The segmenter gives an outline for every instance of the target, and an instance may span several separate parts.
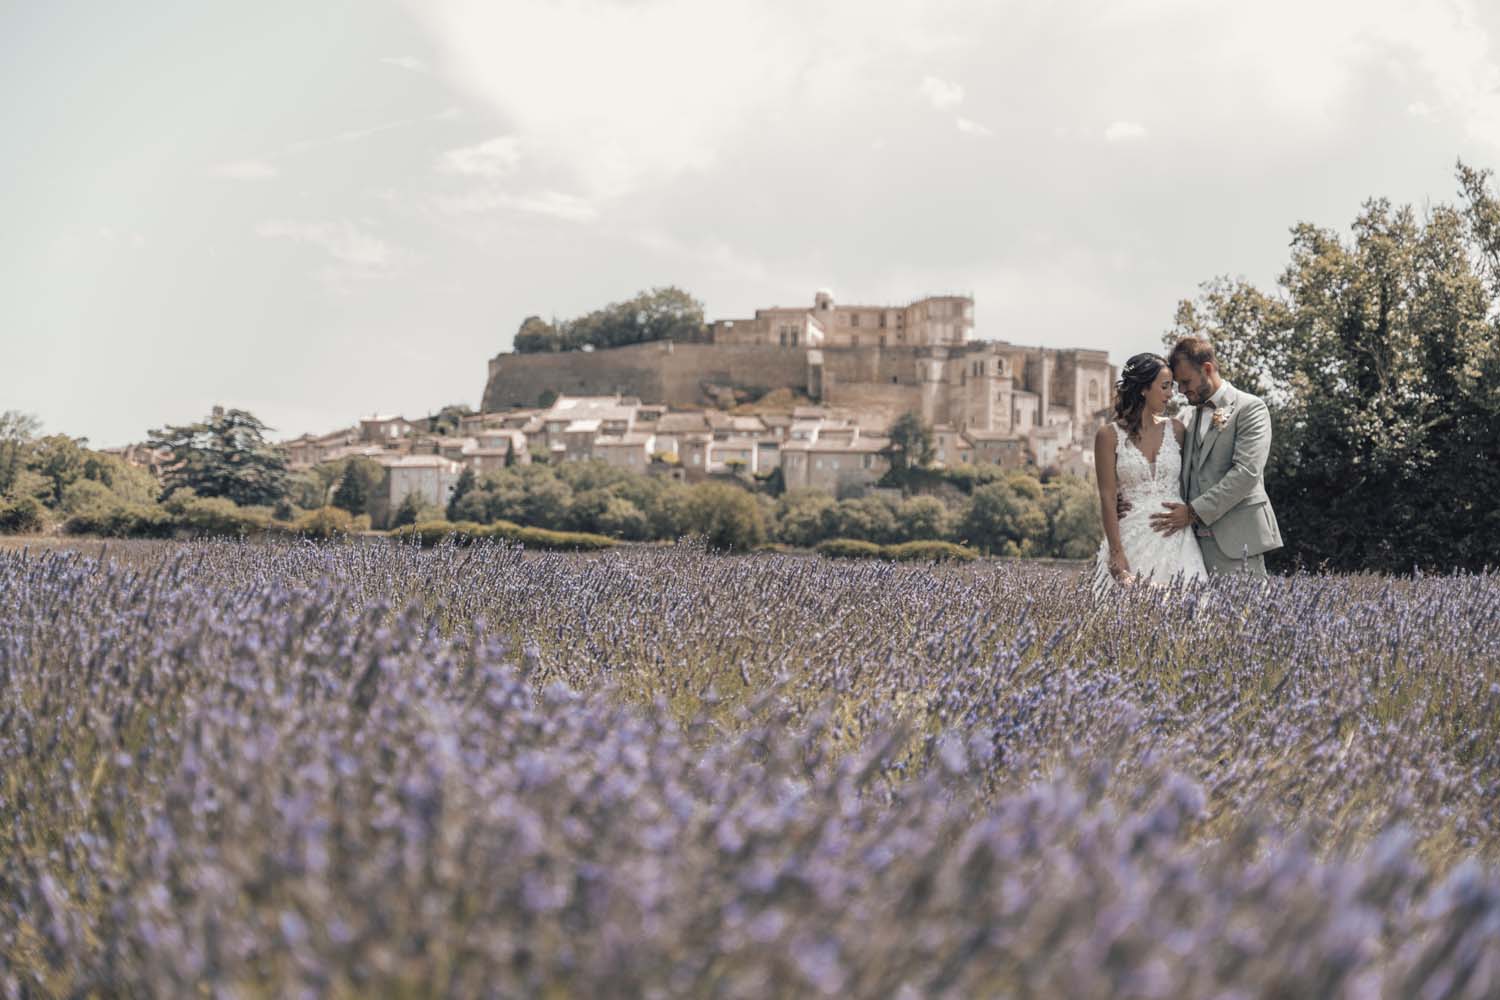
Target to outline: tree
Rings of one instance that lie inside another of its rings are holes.
[[[1059,476],[1047,484],[1044,493],[1044,507],[1048,522],[1048,553],[1056,558],[1073,559],[1088,559],[1096,553],[1102,534],[1097,490],[1091,482],[1073,477]]]
[[[924,467],[931,462],[934,454],[932,430],[915,411],[908,411],[897,418],[890,430],[890,437],[893,448],[892,465],[903,470],[912,467]]]
[[[692,486],[687,515],[689,531],[702,536],[710,547],[734,551],[746,551],[764,542],[766,533],[764,514],[756,497],[744,489],[721,482],[706,482]]]
[[[1366,202],[1347,238],[1304,222],[1292,229],[1292,254],[1275,295],[1223,278],[1205,283],[1195,301],[1182,303],[1167,341],[1191,332],[1211,339],[1227,379],[1264,397],[1272,410],[1274,441],[1264,480],[1287,542],[1280,558],[1295,565],[1398,571],[1421,567],[1480,569],[1500,561],[1500,428],[1500,203],[1490,189],[1489,173],[1458,164],[1461,206],[1437,205],[1419,215],[1380,198]]]
[[[283,450],[266,442],[264,435],[269,428],[246,410],[215,408],[209,419],[197,423],[179,426],[172,425],[150,432],[149,446],[166,450],[171,454],[164,475],[167,495],[185,487],[204,497],[223,497],[243,506],[273,505],[286,493],[287,467]]]
[[[460,427],[461,418],[473,415],[473,409],[466,404],[449,404],[442,407],[436,415],[431,415],[426,419],[428,431],[438,435],[445,436],[456,434]]]
[[[33,415],[16,410],[8,410],[0,414],[0,496],[10,493],[15,484],[18,474],[25,465],[25,456],[29,446],[40,430],[40,421]]]
[[[522,323],[513,340],[516,353],[533,353],[591,348],[608,348],[659,340],[701,340],[704,327],[703,304],[681,289],[668,286],[650,289],[622,302],[613,303],[575,319],[557,324],[549,323],[536,316],[529,316]]]
[[[1036,554],[1045,544],[1048,525],[1038,496],[1033,496],[1020,479],[1008,479],[975,488],[962,522],[961,530],[966,540],[987,552],[1012,556]]]
[[[620,496],[609,496],[603,509],[595,518],[594,529],[600,533],[629,540],[643,540],[649,536],[650,526],[646,516],[632,501]]]
[[[528,316],[523,320],[514,337],[513,346],[516,353],[531,353],[554,352],[561,349],[561,341],[557,330],[549,323],[536,316]]]
[[[62,433],[41,438],[33,447],[30,462],[30,468],[48,480],[48,505],[55,509],[61,507],[64,494],[69,486],[83,477],[87,454],[83,447],[84,439],[76,440]]]
[[[898,540],[899,530],[895,511],[891,503],[881,497],[863,497],[854,499],[841,500],[824,511],[824,537],[850,538],[880,544],[888,544]]]
[[[902,501],[896,512],[897,533],[901,540],[937,540],[946,538],[949,532],[950,515],[942,501],[933,496],[915,496]]]
[[[455,515],[459,504],[468,494],[476,488],[477,478],[471,467],[465,466],[461,472],[450,497],[446,512],[447,518],[451,521],[460,520]]]
[[[384,476],[384,468],[369,458],[357,457],[347,460],[331,501],[332,506],[339,508],[354,516],[370,513],[372,505]]]
[[[776,536],[779,541],[791,545],[809,548],[825,538],[825,518],[828,511],[835,507],[836,501],[824,491],[808,489],[795,489],[787,492],[778,499],[775,511]]]
[[[327,476],[327,465],[321,465],[310,469],[301,470],[290,475],[285,500],[295,507],[305,510],[311,510],[323,507],[329,500],[329,490],[334,478]]]
[[[408,493],[398,506],[391,520],[391,527],[399,527],[418,523],[424,512],[424,506],[418,494],[414,493]]]

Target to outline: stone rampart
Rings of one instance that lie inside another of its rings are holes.
[[[706,384],[734,387],[759,394],[783,387],[804,391],[807,386],[807,351],[773,345],[722,345],[691,343],[654,342],[604,350],[529,354],[504,354],[492,360],[482,402],[484,411],[536,405],[545,391],[568,395],[604,395],[619,393],[638,397],[644,402],[691,408],[713,403],[703,389]]]

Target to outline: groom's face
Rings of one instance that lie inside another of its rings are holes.
[[[1185,359],[1178,361],[1173,370],[1173,374],[1179,389],[1191,405],[1197,406],[1202,404],[1212,396],[1213,390],[1209,382],[1208,376],[1204,369]]]

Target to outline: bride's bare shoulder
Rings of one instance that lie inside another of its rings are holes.
[[[1100,426],[1096,432],[1095,441],[1095,446],[1104,445],[1108,445],[1111,449],[1117,444],[1117,431],[1113,422],[1106,422]]]
[[[1175,416],[1171,418],[1171,428],[1179,446],[1183,441],[1186,433],[1184,422],[1179,418]]]

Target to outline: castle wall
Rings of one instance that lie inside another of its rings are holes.
[[[711,404],[703,389],[703,382],[757,391],[785,388],[805,390],[807,382],[806,350],[767,345],[682,344],[663,341],[596,351],[501,355],[492,361],[481,405],[486,412],[517,406],[536,406],[540,395],[547,390],[566,395],[596,395],[618,393],[640,397],[643,402],[689,407]]]
[[[835,380],[830,387],[825,400],[829,405],[878,413],[890,422],[908,411],[922,412],[923,394],[921,387],[913,384],[904,385],[873,383],[841,383]]]
[[[485,411],[536,405],[545,391],[568,395],[626,395],[683,409],[715,404],[704,385],[727,386],[758,395],[781,387],[819,394],[831,405],[878,412],[890,418],[914,409],[929,423],[981,430],[1014,432],[1046,422],[1046,404],[1068,407],[1076,429],[1092,425],[1094,413],[1107,405],[1114,372],[1103,352],[1028,348],[1005,344],[923,347],[918,346],[794,348],[777,344],[652,342],[607,350],[518,355],[505,353],[491,360],[482,406]]]

